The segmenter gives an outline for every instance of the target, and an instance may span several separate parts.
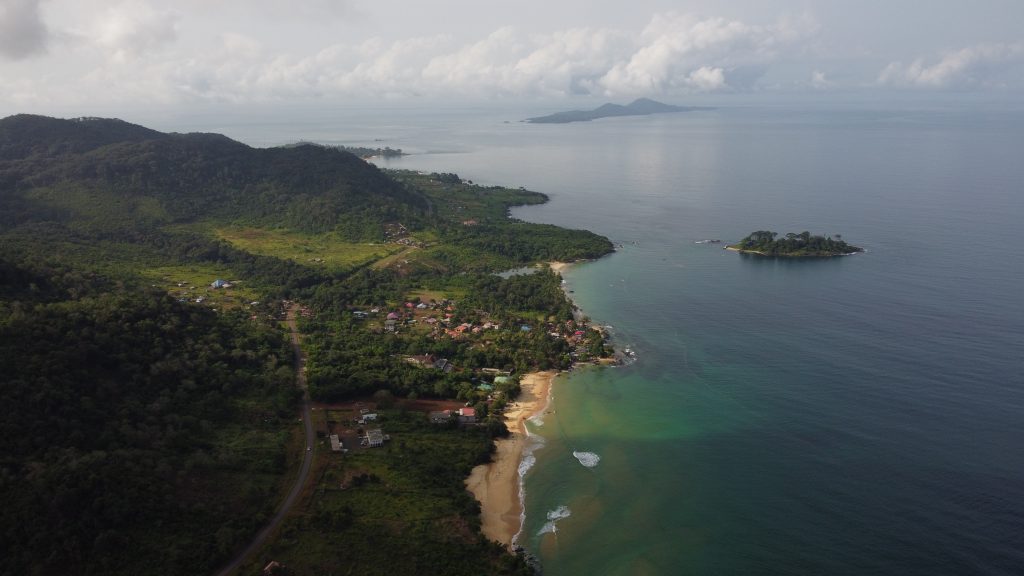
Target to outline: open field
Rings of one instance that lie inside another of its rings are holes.
[[[254,254],[292,260],[310,267],[322,267],[332,271],[346,270],[370,262],[381,259],[401,251],[404,247],[391,244],[378,244],[356,243],[344,241],[335,234],[322,234],[314,235],[285,230],[274,230],[258,228],[227,227],[214,230],[215,236],[228,242],[237,248]]]
[[[195,302],[200,299],[202,304],[216,308],[227,309],[244,308],[260,298],[260,292],[257,287],[247,284],[245,280],[237,277],[231,268],[221,265],[201,263],[154,267],[140,270],[140,274],[151,281],[153,285],[164,289],[174,297],[186,299]],[[218,279],[222,279],[231,283],[231,287],[215,289],[211,287],[211,283]]]

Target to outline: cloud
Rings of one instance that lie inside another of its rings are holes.
[[[1004,44],[983,44],[945,53],[935,64],[927,65],[923,59],[918,59],[906,66],[901,62],[892,62],[885,67],[877,78],[878,84],[887,86],[925,88],[960,88],[1001,86],[1008,81],[1013,81],[1015,71],[1017,82],[1021,79],[1019,74],[1024,63],[1024,43]]]
[[[116,61],[122,61],[148,53],[170,44],[176,40],[178,16],[172,12],[164,10],[158,10],[146,2],[138,0],[128,0],[109,7],[98,15],[91,29],[86,32],[96,44],[110,51]]]
[[[22,59],[46,52],[49,33],[41,18],[39,6],[41,0],[0,0],[0,55],[9,59]]]
[[[195,61],[195,66],[174,68],[172,84],[188,97],[224,100],[288,98],[302,95],[324,97],[355,95],[366,96],[559,96],[584,93],[612,95],[667,95],[750,89],[779,53],[803,34],[795,26],[754,26],[736,21],[670,14],[655,16],[641,33],[599,28],[572,28],[545,34],[529,34],[512,27],[499,28],[482,39],[463,44],[443,34],[387,42],[376,38],[356,45],[334,44],[310,56],[261,59],[257,43],[239,35],[223,35],[226,52]],[[217,66],[203,65],[217,60]]]
[[[642,30],[579,27],[534,34],[511,27],[503,27],[467,43],[447,34],[425,35],[396,41],[373,39],[357,43],[336,43],[305,54],[273,52],[273,40],[230,31],[210,35],[207,45],[177,40],[179,23],[189,32],[186,21],[146,0],[124,0],[95,12],[91,24],[71,34],[82,48],[80,72],[73,79],[75,98],[114,98],[163,102],[203,100],[237,102],[305,98],[386,97],[557,97],[574,94],[599,94],[611,97],[672,96],[704,92],[751,90],[770,67],[815,31],[805,18],[760,26],[736,20],[670,13],[655,15]],[[261,0],[264,9],[270,0]]]
[[[834,83],[828,79],[825,73],[818,70],[813,71],[811,76],[810,85],[813,89],[820,90],[826,90],[834,87]]]
[[[751,70],[756,65],[763,65],[774,60],[783,47],[801,37],[800,27],[785,23],[776,26],[759,26],[722,18],[701,19],[691,15],[656,15],[642,33],[637,48],[629,57],[613,66],[599,81],[607,94],[636,94],[656,92],[693,91],[714,91],[729,87],[728,71],[741,68]]]

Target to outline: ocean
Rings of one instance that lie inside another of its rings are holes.
[[[204,127],[260,146],[306,139],[332,143],[388,145],[415,154],[378,163],[387,167],[452,172],[478,183],[520,186],[550,194],[549,204],[514,209],[514,217],[603,233],[622,246],[613,256],[575,266],[565,274],[570,295],[595,322],[610,326],[616,346],[636,351],[636,361],[625,367],[580,369],[557,380],[548,413],[530,425],[539,445],[525,477],[526,522],[518,543],[540,558],[546,575],[618,574],[851,574],[1024,574],[1024,254],[1017,245],[1024,232],[1024,110],[997,102],[945,100],[747,101],[734,97],[714,110],[560,125],[528,125],[516,120],[552,110],[404,110],[373,114],[339,113],[328,121],[274,125],[246,122]],[[756,229],[836,234],[867,251],[855,256],[809,261],[775,260],[739,255],[699,240],[735,241]]]

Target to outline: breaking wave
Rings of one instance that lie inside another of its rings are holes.
[[[597,466],[601,459],[600,456],[593,452],[575,451],[574,450],[573,455],[584,467],[593,468]]]
[[[567,518],[572,515],[570,509],[566,506],[562,505],[548,512],[547,515],[548,522],[542,527],[538,533],[539,536],[547,533],[557,533],[557,522],[562,519]]]

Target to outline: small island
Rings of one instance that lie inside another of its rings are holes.
[[[829,236],[812,235],[806,231],[799,233],[788,233],[782,238],[776,238],[778,234],[771,231],[755,231],[736,244],[727,245],[725,249],[746,254],[773,257],[785,257],[812,258],[842,256],[863,252],[863,248],[851,245],[842,240],[841,235]]]
[[[637,116],[698,110],[702,108],[670,105],[645,98],[640,98],[625,106],[617,104],[607,103],[595,109],[586,111],[578,110],[560,112],[545,116],[525,119],[526,123],[567,123],[593,120],[610,117]]]

